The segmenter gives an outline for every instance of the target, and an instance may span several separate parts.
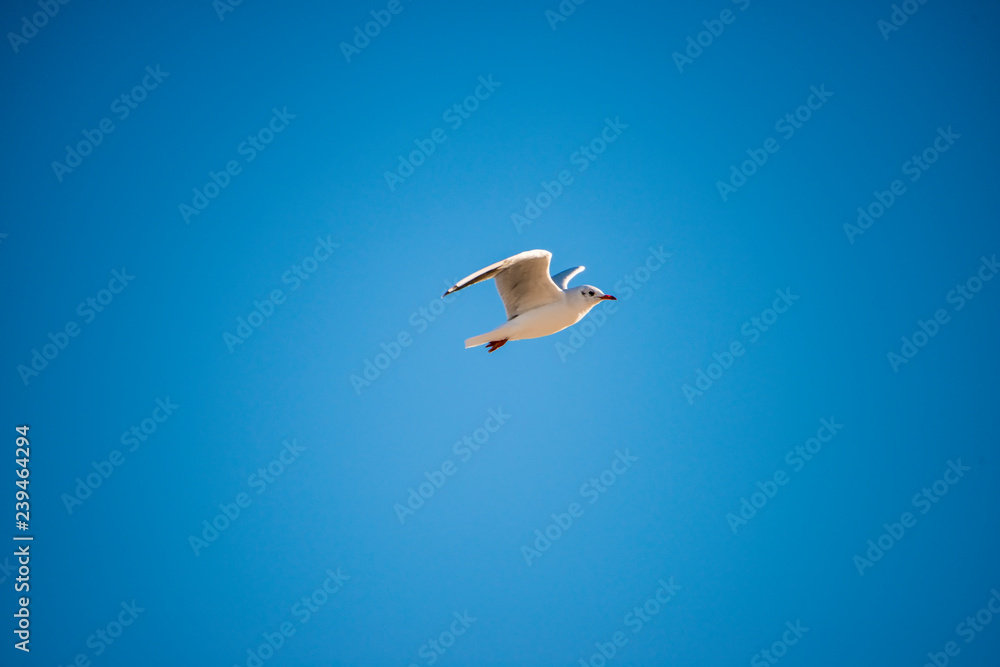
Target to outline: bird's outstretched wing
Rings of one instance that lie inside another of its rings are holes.
[[[551,253],[544,250],[532,250],[523,252],[493,264],[466,277],[447,290],[443,297],[466,287],[491,278],[495,279],[497,288],[506,310],[508,321],[525,312],[563,299],[562,291],[550,277],[549,272]]]
[[[563,271],[551,278],[560,289],[565,290],[568,288],[568,284],[573,277],[585,270],[585,266],[577,266]]]

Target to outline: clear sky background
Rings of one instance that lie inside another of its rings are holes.
[[[994,665],[1000,650],[998,541],[997,388],[1000,287],[997,271],[997,7],[984,1],[909,3],[905,24],[889,3],[585,2],[557,21],[558,3],[241,3],[224,12],[207,0],[159,4],[69,2],[28,28],[40,4],[19,0],[0,11],[4,40],[1,265],[5,289],[0,415],[5,438],[0,598],[4,665],[664,665],[923,665],[953,642],[949,665]],[[503,323],[502,305],[489,282],[440,301],[447,285],[496,260],[537,247],[553,252],[553,272],[586,264],[576,280],[618,295],[569,331],[487,352],[462,343]],[[14,534],[30,534],[30,656],[14,649],[15,577]],[[15,425],[30,424],[30,530],[14,526]],[[365,46],[343,53],[368,22],[390,17]],[[859,206],[880,216],[856,230]]]

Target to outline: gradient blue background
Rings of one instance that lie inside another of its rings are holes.
[[[885,358],[1000,246],[997,224],[997,9],[994,3],[929,1],[886,41],[876,26],[891,3],[711,3],[586,2],[553,31],[543,13],[558,3],[411,3],[349,64],[338,46],[386,3],[243,3],[221,21],[209,1],[158,4],[69,2],[21,50],[3,53],[2,272],[5,289],[1,424],[8,436],[0,504],[13,536],[14,425],[31,425],[32,653],[13,650],[13,580],[0,571],[2,664],[66,665],[83,653],[96,665],[246,665],[248,652],[286,620],[297,629],[267,665],[426,665],[418,650],[466,609],[477,620],[437,664],[576,665],[622,629],[629,640],[608,665],[745,665],[798,619],[810,630],[781,664],[921,665],[949,641],[960,641],[960,666],[994,664],[1000,654],[1000,622],[965,645],[954,629],[999,587],[996,457],[999,282],[993,281],[896,374]],[[660,245],[673,256],[571,355],[559,357],[573,330],[487,353],[461,343],[502,323],[500,301],[489,283],[465,290],[420,334],[409,317],[439,299],[446,283],[523,249],[552,250],[554,271],[585,263],[584,281],[610,292]],[[510,219],[609,118],[630,127],[533,224],[518,233]],[[962,138],[852,246],[841,228],[948,125]],[[177,211],[278,107],[297,117],[190,225]],[[972,470],[862,577],[851,560],[956,459]],[[735,536],[726,518],[830,416],[845,428]],[[61,183],[50,167],[156,64],[170,76]],[[703,396],[690,405],[680,389],[713,360],[785,287],[801,297]],[[61,499],[167,396],[180,408],[71,515]],[[123,267],[136,279],[26,386],[16,371]],[[572,502],[583,502],[584,515],[530,567],[519,550]],[[450,457],[459,471],[402,526],[392,507]],[[221,337],[276,287],[288,300],[234,353]],[[782,147],[725,203],[714,185],[772,135]],[[393,193],[383,174],[439,126],[449,139]],[[187,539],[245,490],[254,503],[198,557]],[[681,74],[670,56],[728,7],[736,20]],[[588,505],[578,490],[626,448],[639,459],[598,502]],[[414,341],[360,396],[349,380],[404,330]],[[468,463],[458,462],[451,445],[482,425],[491,407],[512,417]],[[281,277],[328,235],[340,247],[300,289],[289,292]],[[293,437],[307,449],[259,496],[246,481]],[[99,657],[86,641],[132,599],[146,611]],[[782,139],[773,124],[805,101],[813,84],[834,94],[790,140]],[[622,621],[671,576],[682,590],[636,635]],[[441,118],[488,74],[502,84],[458,130]],[[328,567],[351,577],[306,624],[290,608],[322,584]],[[6,2],[0,23],[6,34],[38,6]]]

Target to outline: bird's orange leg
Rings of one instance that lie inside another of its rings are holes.
[[[506,338],[498,341],[492,341],[487,344],[487,350],[489,354],[496,350],[503,346],[509,339]]]

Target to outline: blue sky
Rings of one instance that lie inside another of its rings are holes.
[[[29,424],[30,518],[30,551],[30,655],[14,648],[16,557],[0,557],[5,664],[431,665],[704,665],[925,664],[941,654],[957,665],[993,664],[1000,648],[997,553],[997,258],[997,7],[982,2],[812,5],[725,0],[674,7],[656,3],[301,3],[48,4],[4,5],[5,163],[0,269],[7,285],[2,414],[9,441],[7,509],[14,514],[16,425]],[[617,296],[570,330],[485,353],[462,342],[501,324],[503,308],[491,284],[476,285],[442,302],[447,285],[492,262],[534,247],[553,252],[553,272],[586,264],[577,279]]]

